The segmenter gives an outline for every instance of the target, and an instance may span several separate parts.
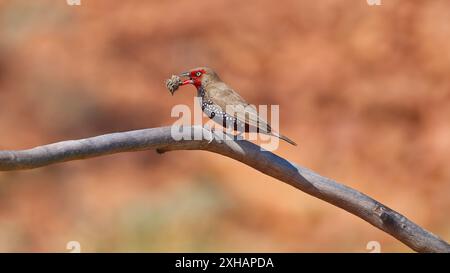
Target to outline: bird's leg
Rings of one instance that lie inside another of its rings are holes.
[[[246,132],[240,131],[239,130],[235,132],[237,132],[235,135],[235,140],[243,140],[244,138],[244,133]]]
[[[245,128],[245,124],[241,123],[236,123],[235,128],[236,133],[235,138],[235,140],[244,140],[246,130]]]
[[[208,125],[210,124],[205,124],[203,127],[205,130],[209,132],[208,143],[209,145],[214,139],[214,128],[210,126]]]

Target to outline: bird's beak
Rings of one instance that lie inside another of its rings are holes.
[[[190,73],[188,72],[184,72],[179,75],[181,79],[183,77],[187,78],[186,77],[190,79],[184,80],[183,79],[181,86],[189,84],[193,84],[194,82],[190,77]]]

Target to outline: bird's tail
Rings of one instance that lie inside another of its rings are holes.
[[[287,137],[277,133],[273,132],[271,132],[271,134],[287,142],[292,145],[297,146],[297,144],[293,141]]]

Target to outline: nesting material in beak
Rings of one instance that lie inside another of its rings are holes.
[[[166,80],[166,86],[170,93],[173,95],[174,93],[183,83],[180,77],[176,75],[172,75],[171,78]]]

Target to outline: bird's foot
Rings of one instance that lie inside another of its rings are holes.
[[[203,128],[207,131],[209,132],[207,139],[208,139],[208,144],[210,144],[214,139],[214,128],[213,128],[208,125],[204,125]]]
[[[243,140],[244,138],[244,132],[240,131],[237,131],[237,132],[234,137],[234,140]]]

